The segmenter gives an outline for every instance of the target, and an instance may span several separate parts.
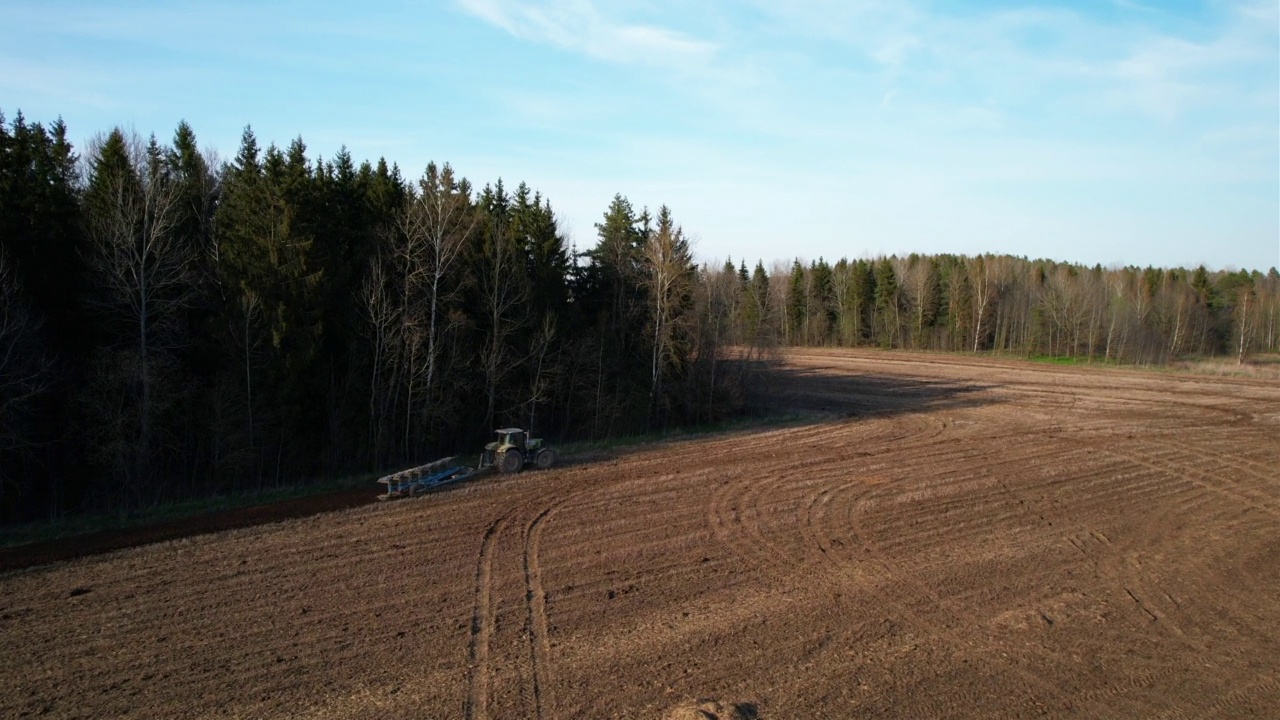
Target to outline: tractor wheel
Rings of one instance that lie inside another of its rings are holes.
[[[535,457],[535,463],[538,468],[544,470],[553,466],[556,459],[555,453],[550,449],[542,449]]]
[[[503,473],[513,474],[521,471],[523,467],[523,458],[521,454],[518,450],[508,450],[499,455],[498,460],[499,470]]]

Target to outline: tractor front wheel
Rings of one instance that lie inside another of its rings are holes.
[[[556,457],[554,451],[547,449],[542,449],[535,457],[535,463],[538,468],[544,470],[549,468],[554,464]]]
[[[500,454],[498,460],[499,470],[503,473],[511,474],[520,472],[523,467],[523,458],[518,450],[509,450]]]

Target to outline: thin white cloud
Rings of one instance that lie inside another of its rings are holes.
[[[1191,109],[1204,106],[1240,90],[1234,70],[1262,65],[1269,60],[1274,65],[1278,58],[1275,32],[1276,14],[1251,5],[1234,8],[1232,19],[1216,37],[1200,42],[1169,36],[1157,36],[1136,44],[1126,56],[1110,69],[1120,83],[1118,93],[1143,110],[1166,121],[1174,119]]]
[[[924,47],[924,43],[918,38],[908,33],[891,37],[879,44],[871,53],[871,57],[883,65],[894,66],[900,66],[908,60],[911,54],[918,51]]]
[[[549,44],[601,60],[620,63],[665,66],[676,66],[694,61],[703,62],[715,55],[716,47],[713,43],[693,38],[683,33],[656,25],[628,22],[607,16],[590,0],[544,0],[540,2],[516,2],[512,0],[457,0],[460,7],[466,12],[521,39]]]
[[[1250,76],[1241,72],[1276,60],[1276,3],[1250,2],[1216,7],[1217,20],[1190,37],[1164,26],[1163,13],[1141,13],[1122,20],[1110,20],[1077,10],[1028,7],[988,12],[945,12],[906,0],[896,3],[796,0],[780,5],[761,1],[758,9],[790,35],[835,41],[879,66],[882,81],[935,96],[954,91],[957,109],[979,98],[985,103],[1033,104],[1056,101],[1066,93],[1085,101],[1091,111],[1125,111],[1168,122],[1231,93],[1239,93]]]

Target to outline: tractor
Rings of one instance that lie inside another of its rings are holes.
[[[481,457],[479,468],[496,467],[500,472],[510,474],[520,472],[526,464],[532,463],[539,469],[549,469],[555,462],[556,456],[553,450],[543,445],[543,439],[528,438],[524,429],[514,428],[497,429],[498,440],[487,444]]]
[[[387,486],[387,492],[377,496],[379,500],[390,500],[403,497],[413,497],[448,484],[462,481],[494,467],[504,474],[519,473],[528,462],[541,469],[551,468],[557,457],[552,449],[543,445],[543,440],[527,438],[525,431],[516,427],[497,430],[498,440],[487,444],[480,458],[479,467],[473,468],[456,463],[454,457],[449,457],[382,477],[377,482]]]

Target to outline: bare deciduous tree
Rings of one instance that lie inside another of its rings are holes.
[[[126,472],[133,475],[136,484],[145,482],[152,457],[154,406],[154,376],[160,355],[181,345],[182,313],[193,299],[195,251],[176,236],[175,227],[180,216],[178,184],[172,180],[154,136],[145,148],[136,136],[126,137],[118,131],[95,147],[87,207],[87,265],[95,275],[99,294],[94,297],[106,316],[118,323],[132,343],[132,361],[116,355],[128,372],[102,374],[137,388],[136,438]]]
[[[50,372],[38,338],[41,324],[23,300],[18,282],[14,276],[5,253],[0,249],[0,506],[14,480],[6,469],[5,455],[24,451],[36,442],[27,421],[32,410],[32,403],[50,387]]]
[[[506,379],[513,371],[511,359],[516,355],[512,346],[515,335],[528,324],[528,288],[523,265],[523,259],[500,218],[484,247],[483,269],[478,278],[484,310],[487,335],[480,351],[480,363],[485,387],[486,409],[486,425],[492,427],[495,422],[499,393]]]
[[[428,411],[440,377],[441,339],[451,326],[444,308],[453,296],[447,279],[476,225],[478,218],[465,185],[456,180],[449,164],[441,168],[430,163],[410,198],[367,276],[361,300],[376,354],[370,380],[370,436],[379,441],[384,421],[374,399],[395,397],[402,412],[401,440],[403,453],[411,453],[415,417],[424,404]]]
[[[986,330],[985,324],[996,301],[996,281],[991,262],[986,258],[980,256],[973,259],[969,266],[973,316],[973,338],[972,349],[974,353],[978,352]]]
[[[1234,311],[1235,335],[1235,346],[1237,363],[1242,365],[1253,348],[1257,333],[1258,325],[1258,297],[1252,283],[1241,286],[1237,291],[1237,300]]]
[[[533,338],[529,361],[531,367],[528,405],[529,411],[527,427],[531,433],[535,430],[536,412],[538,405],[551,399],[551,393],[559,367],[554,354],[557,327],[554,314],[547,313]]]
[[[663,376],[675,356],[674,346],[681,319],[679,303],[692,277],[692,260],[688,243],[681,228],[674,224],[669,208],[663,206],[659,211],[657,229],[648,236],[644,249],[646,277],[645,284],[649,291],[651,334],[651,384],[650,395],[651,411],[656,412],[661,401]]]

